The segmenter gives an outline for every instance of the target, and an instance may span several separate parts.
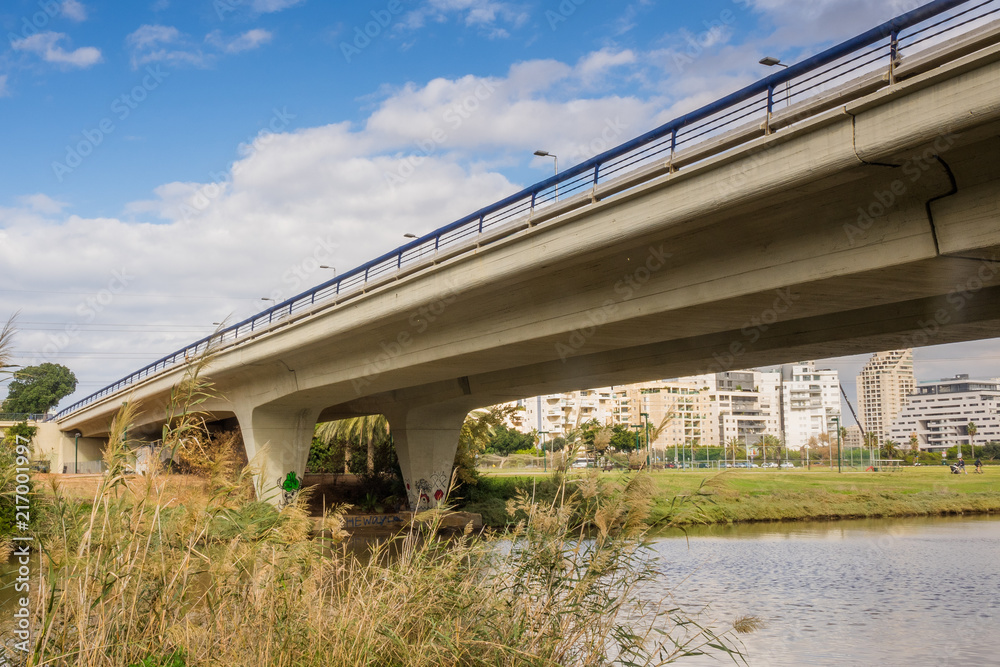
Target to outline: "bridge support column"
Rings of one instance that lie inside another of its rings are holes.
[[[394,444],[407,490],[410,507],[415,511],[438,506],[443,500],[448,491],[461,428],[469,410],[452,406],[424,406],[417,408],[403,408],[386,412]]]
[[[320,411],[315,409],[287,410],[259,407],[237,415],[248,459],[258,469],[255,473],[255,486],[258,499],[276,505],[282,501],[281,485],[289,472],[294,472],[300,481],[303,477],[316,423]]]

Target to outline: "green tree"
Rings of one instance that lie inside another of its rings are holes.
[[[456,454],[455,469],[458,480],[466,484],[473,485],[478,484],[479,475],[476,465],[476,457],[485,451],[491,442],[496,430],[506,427],[503,421],[517,410],[515,406],[496,405],[487,409],[474,411],[467,416],[461,429]]]
[[[4,433],[4,442],[11,446],[15,446],[17,441],[16,436],[20,436],[30,441],[33,439],[37,432],[37,427],[31,426],[24,420],[7,428]]]
[[[610,447],[617,451],[628,452],[632,452],[637,448],[636,443],[636,434],[626,426],[622,424],[612,426],[609,444]]]
[[[976,424],[970,421],[967,426],[967,431],[969,438],[969,442],[971,450],[971,454],[974,459],[975,457],[975,447],[974,438],[978,430]]]
[[[490,437],[486,445],[486,451],[502,456],[508,456],[518,451],[534,448],[534,438],[530,435],[521,433],[514,429],[507,427],[504,423],[499,423],[492,428]]]
[[[900,449],[899,444],[892,440],[887,440],[882,444],[881,453],[882,457],[886,459],[897,459],[900,455]]]
[[[352,459],[350,452],[350,444],[363,445],[366,456],[366,468],[368,474],[373,474],[375,470],[376,449],[378,441],[389,434],[389,425],[386,416],[379,414],[356,417],[325,423],[317,427],[314,435],[323,442],[328,444],[335,440],[342,440],[348,448],[347,460],[349,466]]]
[[[3,411],[10,413],[37,414],[44,413],[57,404],[61,399],[75,390],[77,383],[77,379],[71,370],[64,366],[47,362],[37,366],[26,367],[14,373],[13,378],[8,387],[8,396],[3,405]]]

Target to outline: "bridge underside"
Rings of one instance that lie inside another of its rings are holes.
[[[221,398],[206,405],[219,418],[237,416],[251,457],[260,455],[259,493],[273,496],[274,480],[289,470],[303,471],[315,422],[378,412],[388,417],[413,505],[430,503],[446,485],[462,420],[470,409],[532,395],[817,358],[996,337],[1000,328],[1000,133],[1000,65],[993,63],[959,77],[885,94],[751,144],[746,149],[662,178],[480,248],[474,253],[441,261],[254,343],[221,352],[210,368]],[[177,376],[151,381],[145,397],[149,428],[161,424],[165,391]],[[70,415],[61,428],[103,433],[111,406]]]

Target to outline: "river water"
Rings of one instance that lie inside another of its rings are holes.
[[[658,537],[653,542],[660,579],[642,591],[644,598],[656,602],[667,596],[687,611],[706,607],[698,621],[705,625],[720,627],[743,615],[758,615],[767,625],[753,634],[741,636],[747,661],[753,667],[780,666],[969,666],[1000,665],[1000,650],[996,645],[1000,630],[1000,518],[925,518],[701,527],[689,531],[687,539],[678,532]],[[732,664],[726,656],[683,658],[679,665]],[[0,611],[7,617],[12,609],[12,589],[0,587]],[[14,563],[0,564],[0,586],[16,577]]]
[[[759,616],[767,625],[753,634],[740,636],[751,667],[825,665],[850,666],[930,665],[969,666],[1000,665],[1000,652],[996,645],[1000,630],[1000,518],[978,517],[974,518],[925,518],[701,527],[689,532],[689,540],[676,533],[657,538],[654,543],[661,583],[644,591],[642,596],[655,601],[668,594],[676,604],[688,609],[708,606],[700,620],[722,624],[746,614]],[[728,657],[698,657],[680,660],[681,665],[726,664]]]

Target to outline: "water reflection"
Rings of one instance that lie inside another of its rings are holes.
[[[744,613],[762,616],[768,627],[744,639],[751,665],[976,665],[999,664],[991,639],[1000,629],[998,617],[1000,582],[996,556],[1000,555],[1000,519],[979,517],[971,518],[879,520],[702,527],[689,531],[689,540],[675,534],[660,536],[653,545],[659,557],[660,582],[644,592],[652,600],[668,594],[678,603],[689,608],[709,605],[704,620],[726,622]],[[717,664],[711,660],[695,658],[684,664]]]

